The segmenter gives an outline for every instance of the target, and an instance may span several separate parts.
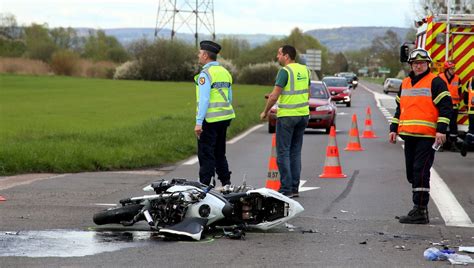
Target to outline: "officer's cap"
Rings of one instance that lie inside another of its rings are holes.
[[[200,49],[212,52],[216,54],[218,54],[221,49],[221,46],[218,44],[212,41],[206,40],[200,42]]]

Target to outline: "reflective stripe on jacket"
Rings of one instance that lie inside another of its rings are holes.
[[[210,81],[211,90],[210,91],[209,105],[206,113],[205,120],[210,123],[222,121],[231,119],[235,118],[235,114],[232,105],[229,100],[229,90],[232,84],[232,78],[229,72],[223,67],[219,65],[214,65],[200,71],[206,73]],[[199,75],[195,76],[196,87],[196,91],[197,107],[199,107],[199,86],[197,80]]]
[[[474,114],[474,89],[472,83],[473,83],[473,79],[472,76],[468,82],[468,114]]]
[[[459,92],[458,92],[460,80],[458,75],[455,74],[451,81],[451,83],[449,83],[445,73],[441,73],[440,72],[439,77],[444,80],[447,85],[449,91],[452,99],[453,104],[456,108],[458,104],[459,104],[461,99],[460,100]]]
[[[412,86],[410,77],[405,78],[402,83],[400,101],[400,115],[398,129],[398,133],[401,135],[405,135],[431,137],[436,137],[436,129],[438,118],[438,110],[433,101],[431,89],[432,80],[436,77],[433,73],[428,74],[417,83]]]
[[[309,92],[309,75],[307,67],[303,65],[296,63],[292,63],[282,68],[288,73],[288,81],[285,87],[283,88],[278,100],[277,117],[294,116],[302,116],[309,115],[309,104],[308,100]]]

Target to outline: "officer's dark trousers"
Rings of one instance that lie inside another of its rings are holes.
[[[453,111],[451,115],[449,126],[449,141],[454,142],[456,142],[458,134],[458,128],[457,123],[458,111],[460,111],[456,108],[453,108]]]
[[[435,140],[434,138],[427,138],[407,136],[402,137],[405,141],[405,156],[407,179],[412,184],[413,198],[413,202],[415,206],[423,207],[427,207],[429,200],[430,178],[430,168],[432,167],[435,152],[432,146]]]
[[[227,120],[211,123],[204,121],[202,126],[203,130],[198,141],[198,156],[200,167],[199,174],[200,182],[204,184],[209,185],[216,172],[219,178],[223,185],[230,183],[230,176],[231,172],[229,170],[228,163],[226,157],[226,132],[231,120]]]

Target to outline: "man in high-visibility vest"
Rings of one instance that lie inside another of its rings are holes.
[[[474,84],[473,86],[474,81],[474,77],[471,77],[467,85],[467,90],[464,94],[464,101],[468,106],[468,116],[469,124],[468,131],[464,140],[461,146],[461,150],[460,151],[461,155],[465,157],[469,148],[474,146]]]
[[[448,134],[449,132],[449,140],[442,146],[446,149],[451,149],[451,151],[456,151],[457,149],[456,143],[458,135],[458,131],[457,120],[458,114],[459,104],[461,100],[460,96],[461,96],[462,89],[459,76],[455,72],[455,63],[452,61],[445,61],[444,66],[445,71],[438,76],[446,83],[451,96],[452,101],[453,105],[453,112],[450,119]]]
[[[396,100],[397,106],[390,128],[389,141],[395,144],[398,134],[404,141],[405,159],[407,178],[412,185],[412,199],[414,206],[407,216],[401,216],[398,222],[410,224],[425,224],[429,223],[428,207],[430,186],[430,169],[433,163],[437,145],[441,146],[446,140],[446,132],[452,111],[452,101],[446,83],[440,78],[430,72],[429,63],[432,61],[429,54],[426,50],[419,48],[410,52],[408,60],[412,70],[409,75],[403,80]]]
[[[289,197],[298,197],[301,168],[301,152],[304,132],[309,120],[309,96],[310,74],[306,66],[295,62],[296,56],[296,49],[289,45],[284,45],[278,49],[277,58],[279,62],[283,67],[278,72],[275,85],[272,92],[269,96],[265,107],[260,116],[262,120],[267,119],[268,113],[274,104],[278,101],[276,132],[276,140],[277,160],[280,176],[281,185],[279,192]]]
[[[198,142],[198,157],[200,166],[199,175],[200,182],[209,186],[212,177],[217,173],[219,179],[223,185],[230,184],[231,175],[226,157],[226,133],[231,121],[235,116],[232,104],[232,78],[230,73],[216,61],[219,52],[221,48],[219,44],[211,41],[200,41],[199,62],[203,67],[200,73],[195,76],[197,108],[196,119],[196,124],[194,129]]]

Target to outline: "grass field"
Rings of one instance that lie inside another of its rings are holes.
[[[0,175],[4,175],[35,172],[69,172],[129,169],[160,166],[180,160],[196,153],[196,142],[193,131],[195,122],[195,91],[193,83],[172,82],[121,81],[64,77],[4,75],[0,75]],[[232,123],[228,133],[231,137],[259,122],[259,115],[265,103],[264,93],[271,91],[270,87],[239,85],[234,85],[234,106],[237,117]]]

